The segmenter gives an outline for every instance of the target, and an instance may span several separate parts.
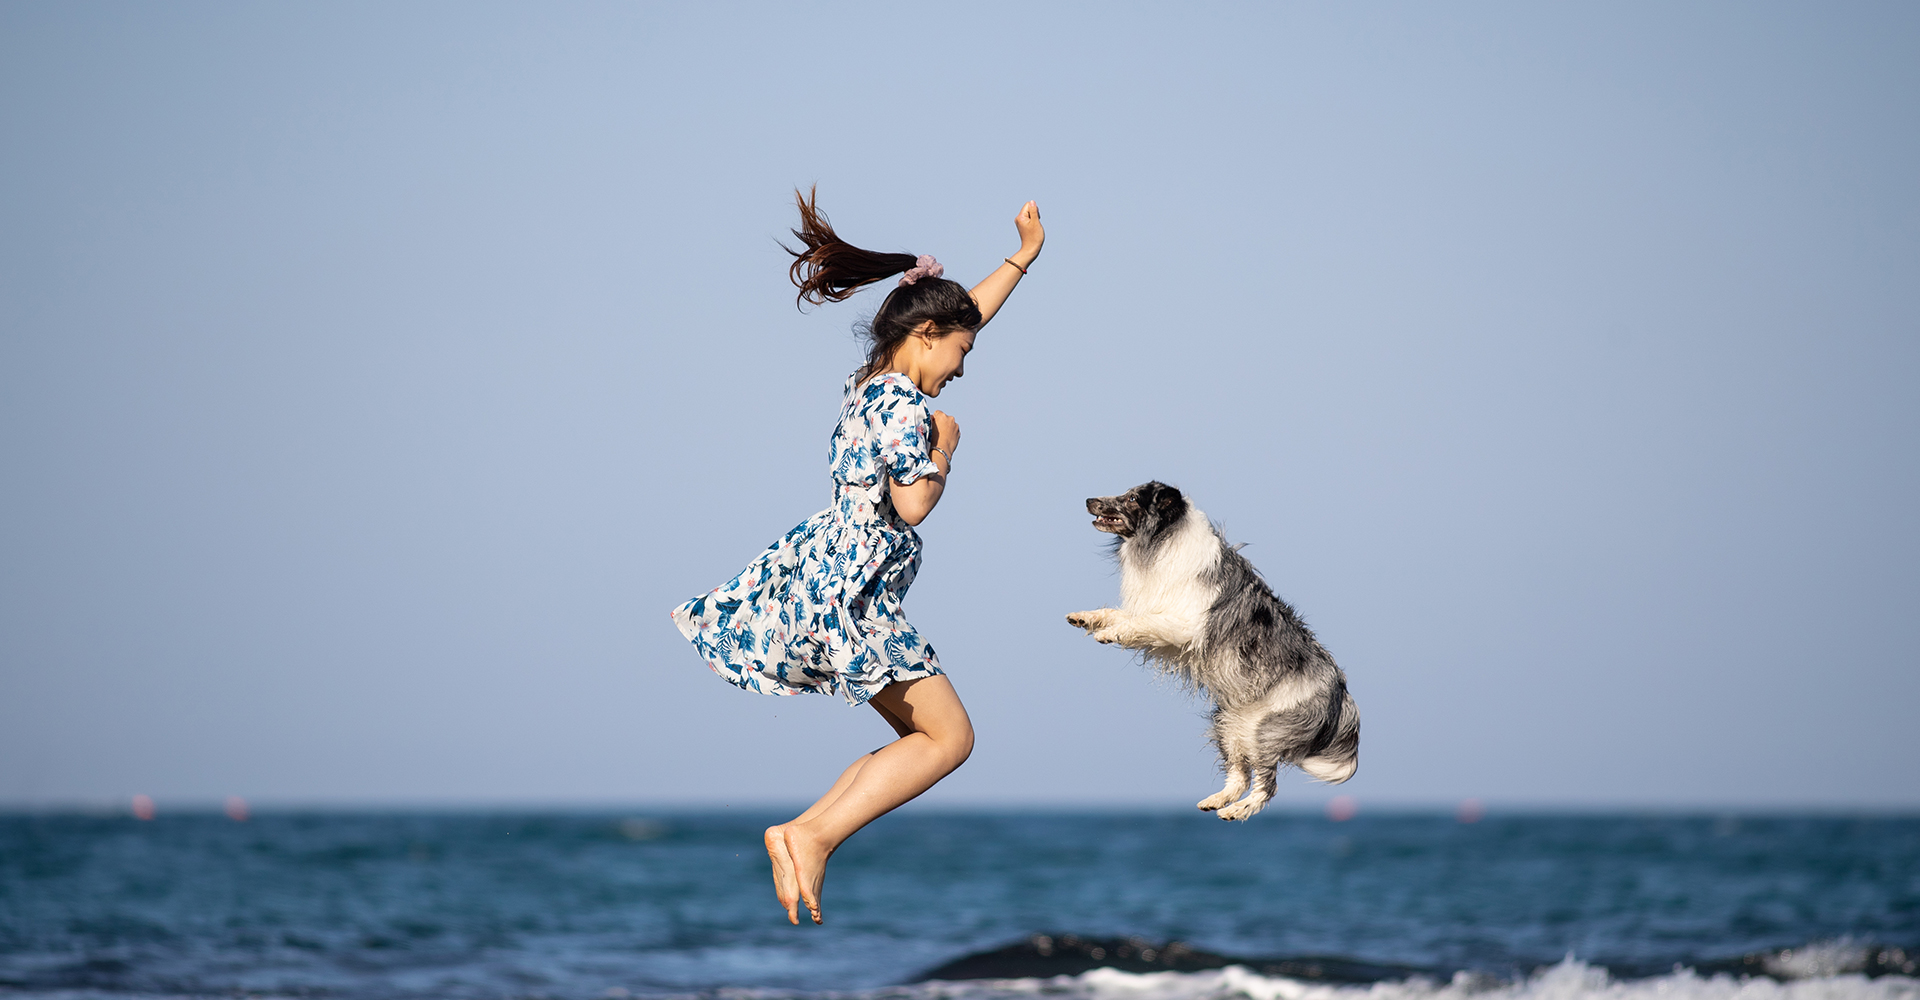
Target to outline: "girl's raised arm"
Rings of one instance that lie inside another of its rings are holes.
[[[971,294],[982,315],[982,326],[989,322],[1017,285],[1027,269],[1041,252],[1045,236],[1036,202],[1028,201],[1014,220],[1021,239],[1020,249],[1004,262],[985,279],[971,289]]]

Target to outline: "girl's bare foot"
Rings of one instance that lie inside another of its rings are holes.
[[[798,925],[798,883],[786,839],[784,826],[773,826],[765,831],[764,840],[771,862],[777,900],[785,910],[791,923]]]
[[[784,837],[792,865],[800,900],[808,910],[813,922],[820,924],[824,923],[820,900],[827,860],[832,852],[824,841],[808,833],[795,823],[784,828]]]

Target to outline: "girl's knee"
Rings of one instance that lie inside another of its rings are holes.
[[[968,720],[960,725],[943,741],[952,757],[952,766],[956,768],[962,764],[971,756],[975,743],[975,733]]]

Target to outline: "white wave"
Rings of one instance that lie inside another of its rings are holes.
[[[1206,972],[1129,973],[1103,968],[1075,976],[994,980],[934,981],[874,990],[810,992],[771,988],[723,988],[699,992],[632,993],[611,990],[595,1000],[617,997],[662,1000],[1920,1000],[1920,979],[1891,975],[1871,979],[1859,974],[1817,975],[1785,982],[1763,977],[1700,976],[1689,970],[1644,979],[1614,980],[1604,968],[1569,958],[1524,980],[1507,982],[1464,971],[1444,982],[1421,978],[1364,985],[1334,985],[1263,976],[1238,965]],[[232,993],[186,994],[85,989],[22,990],[0,987],[0,1000],[231,1000]],[[1805,956],[1809,968],[1836,961],[1832,953]],[[297,1000],[270,992],[250,995],[256,1000]]]
[[[1131,973],[1102,968],[1078,976],[917,984],[907,989],[881,992],[878,997],[913,997],[917,1000],[991,1000],[1038,996],[1068,1000],[1403,1000],[1623,1000],[1920,1000],[1920,979],[1899,976],[1827,975],[1782,982],[1760,977],[1700,976],[1688,969],[1647,979],[1614,980],[1604,968],[1569,958],[1522,981],[1507,983],[1463,971],[1445,983],[1421,978],[1367,985],[1333,985],[1263,976],[1239,966],[1204,972]]]

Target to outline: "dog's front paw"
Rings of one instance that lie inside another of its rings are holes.
[[[1106,627],[1089,632],[1090,636],[1096,641],[1103,644],[1113,644],[1119,641],[1120,636],[1116,628]]]
[[[1107,625],[1111,616],[1111,609],[1100,609],[1071,613],[1066,616],[1067,622],[1072,626],[1081,628],[1091,633]]]
[[[1249,797],[1219,810],[1217,814],[1222,820],[1231,821],[1245,821],[1263,809],[1264,803]]]

